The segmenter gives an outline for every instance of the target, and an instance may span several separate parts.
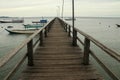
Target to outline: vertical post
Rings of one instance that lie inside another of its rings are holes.
[[[43,44],[43,29],[40,33],[40,46],[44,45]]]
[[[27,45],[27,50],[28,52],[27,51],[28,61],[28,66],[33,66],[33,40],[31,40]]]
[[[89,56],[90,48],[89,50],[90,46],[90,40],[86,38],[85,37],[84,44],[84,52],[83,63],[84,65],[88,65],[89,63]]]
[[[68,34],[69,38],[71,36],[70,34],[71,32],[71,28],[69,24]]]
[[[64,8],[64,0],[63,0],[62,7],[62,11],[61,16],[63,20],[63,16]]]
[[[57,11],[57,17],[60,17],[60,6],[56,6],[58,10]]]
[[[47,27],[45,27],[45,29],[44,34],[46,38],[47,36]]]
[[[67,24],[65,24],[65,30],[67,33]]]
[[[50,25],[47,26],[48,30],[47,30],[49,33],[50,29]]]
[[[65,30],[65,26],[64,28],[65,25],[63,21],[62,22],[62,26]]]
[[[76,40],[75,42],[76,38],[76,35],[77,33],[74,28],[74,0],[72,0],[72,20],[73,32],[73,44],[72,42],[73,46],[76,46]]]
[[[73,35],[74,35],[73,38],[73,46],[77,46],[77,32],[78,31],[74,30]]]
[[[64,24],[64,29],[66,33],[66,23],[62,23]]]

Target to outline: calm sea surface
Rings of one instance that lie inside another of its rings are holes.
[[[117,27],[116,24],[120,24],[120,18],[77,18],[77,20],[75,22],[75,27],[76,27],[90,35],[105,45],[111,49],[115,51],[120,55],[120,28]],[[25,34],[20,35],[12,34],[13,35],[9,34],[6,30],[5,32],[5,28],[7,28],[7,26],[14,26],[14,28],[19,29],[24,29],[24,28],[23,24],[32,24],[32,21],[38,21],[42,18],[24,18],[25,22],[24,23],[0,23],[0,57],[2,57],[9,52],[9,51],[17,46],[29,36],[30,35],[23,35]],[[95,44],[92,44],[91,49],[94,49],[94,52],[100,57],[103,62],[111,68],[116,75],[120,78],[119,74],[120,76],[120,63],[115,61],[115,60],[112,59],[98,48],[93,45]],[[0,20],[10,19],[11,21],[11,18],[0,18]],[[69,21],[67,22],[71,24],[71,22]],[[0,78],[1,80],[1,75],[3,74],[0,74]],[[109,78],[106,78],[106,80],[109,80]],[[49,20],[51,19],[50,17]],[[81,38],[83,38],[82,36]],[[94,63],[96,63],[95,61]]]
[[[75,20],[75,27],[76,27],[82,31],[88,34],[106,46],[111,49],[118,53],[119,56],[120,54],[120,28],[117,27],[116,24],[120,24],[120,18],[78,18],[76,22]],[[103,63],[107,65],[107,67],[111,69],[119,78],[120,80],[120,63],[117,61],[116,61],[109,56],[99,48],[93,44],[91,42],[92,47],[91,45],[91,51],[92,49],[94,53],[95,52],[98,57],[103,61]],[[100,73],[103,74],[104,78],[105,76],[105,80],[109,80],[111,79],[107,76],[109,75],[104,74],[104,72],[97,64],[96,66],[98,70],[99,68]],[[94,58],[91,58],[91,62],[93,62],[96,64],[96,61],[95,63],[93,59]],[[83,36],[78,36],[83,40],[84,42],[84,40]],[[72,23],[70,22],[69,22],[70,24]]]

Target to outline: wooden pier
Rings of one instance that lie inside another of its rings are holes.
[[[103,51],[104,51],[106,55],[110,56],[110,57],[118,62],[120,62],[120,55],[114,51],[107,47],[103,44],[98,41],[89,35],[78,29],[73,27],[61,19],[59,18],[55,18],[49,22],[43,27],[38,30],[31,35],[24,41],[14,49],[12,50],[7,54],[4,57],[0,58],[0,68],[7,70],[6,69],[6,65],[9,65],[10,61],[18,56],[15,55],[19,54],[19,50],[20,51],[26,47],[26,52],[25,50],[22,54],[22,57],[18,59],[17,63],[14,64],[14,66],[12,66],[11,70],[9,70],[8,74],[6,74],[3,80],[10,80],[14,78],[17,71],[21,66],[26,59],[27,57],[27,64],[25,68],[19,76],[19,77],[16,78],[19,80],[103,80],[103,77],[94,69],[93,65],[90,61],[89,59],[89,55],[91,55],[102,68],[109,76],[111,79],[116,80],[120,80],[120,77],[114,73],[114,71],[107,66],[99,57],[100,56],[96,56],[95,52],[89,47],[91,47],[90,43],[92,43]],[[78,47],[78,42],[82,44],[79,44],[84,47],[82,48]],[[84,41],[82,41],[80,35],[82,35],[84,39]],[[33,40],[37,38],[37,40],[35,41]]]
[[[42,46],[39,46],[35,52],[34,56],[33,57],[34,66],[28,66],[23,72],[21,78],[20,76],[20,80],[102,80],[102,78],[96,71],[92,66],[91,64],[89,65],[83,65],[83,53],[82,53],[80,48],[77,45],[76,47],[72,46],[72,38],[68,36],[64,29],[58,20],[59,19],[56,19],[51,27],[51,28],[47,36],[48,37],[44,39],[43,42]]]

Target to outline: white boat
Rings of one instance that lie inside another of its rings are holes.
[[[21,30],[13,29],[15,30],[4,29],[7,31],[11,34],[31,34],[38,30],[39,29],[33,29],[25,30]]]

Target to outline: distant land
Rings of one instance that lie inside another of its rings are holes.
[[[0,16],[0,18],[10,18],[7,16]]]
[[[0,16],[0,18],[39,18],[37,17],[42,18],[40,17],[47,18],[53,18],[58,16],[43,16],[39,17],[41,16],[36,17],[32,16],[34,17],[16,17],[4,16]],[[92,16],[77,16],[74,18],[116,18],[120,19],[120,17],[98,17],[94,16],[96,17]],[[64,16],[64,18],[71,18],[73,16]],[[60,16],[59,15],[59,17],[60,17]]]

